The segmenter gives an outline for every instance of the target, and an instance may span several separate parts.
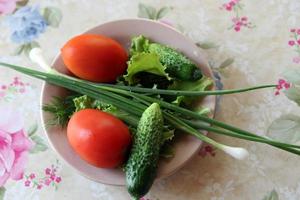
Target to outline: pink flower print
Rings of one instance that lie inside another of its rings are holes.
[[[276,87],[275,94],[276,96],[279,95],[281,90],[288,89],[291,87],[291,84],[287,82],[287,81],[283,79],[279,79],[278,82],[277,86]]]
[[[241,26],[244,24],[240,21],[239,20],[236,24],[236,26],[240,27]]]
[[[48,175],[50,175],[51,171],[51,169],[50,168],[46,168],[45,170],[45,174]]]
[[[252,28],[252,26],[250,22],[248,22],[248,18],[247,17],[237,18],[239,17],[234,17],[232,21],[234,22],[234,25],[233,26],[235,31],[238,32],[242,29],[240,28],[243,27]]]
[[[237,26],[233,29],[237,32],[239,32],[241,28],[239,27],[241,26]]]
[[[231,7],[235,6],[236,3],[234,1],[230,1],[232,2],[229,2],[229,4]]]
[[[62,182],[61,181],[61,177],[58,177],[54,180],[58,183]]]
[[[9,14],[13,12],[16,8],[16,2],[19,0],[0,0],[0,14]]]
[[[282,85],[278,85],[277,84],[276,89],[279,90],[283,89]]]
[[[243,21],[247,21],[249,19],[246,17],[242,17],[241,20]]]
[[[33,179],[37,176],[33,173],[31,173],[29,176],[30,179]]]
[[[14,81],[13,81],[12,85],[17,86],[24,86],[24,83],[22,81],[21,82],[19,77],[18,77],[14,77]],[[22,88],[26,89],[24,87]]]
[[[44,185],[39,184],[37,187],[38,190],[41,190],[43,186]]]
[[[48,186],[51,184],[52,180],[50,179],[46,179],[45,181],[45,185]]]
[[[13,94],[17,93],[22,94],[26,92],[28,87],[30,84],[29,83],[25,83],[21,81],[19,77],[14,77],[13,81],[10,83],[6,85],[1,85],[0,88],[0,98],[4,97],[10,93],[14,93]],[[0,1],[1,3],[1,0]]]
[[[239,22],[239,18],[237,17],[233,17],[232,20],[232,22],[236,24],[237,23]]]
[[[55,180],[56,177],[55,174],[51,174],[50,177],[51,180]]]
[[[228,3],[223,4],[221,9],[225,8],[227,11],[232,11],[234,7],[238,4],[239,1],[237,0],[231,0],[233,1],[229,1]]]
[[[296,44],[295,41],[291,40],[287,43],[291,46],[294,46]]]
[[[225,5],[225,9],[228,11],[231,11],[232,10],[232,6],[230,5]]]
[[[297,52],[298,56],[294,57],[293,60],[294,63],[299,64],[300,62],[300,29],[293,28],[290,30],[291,34],[290,33],[291,40],[288,41],[289,46],[291,47]]]
[[[229,11],[234,14],[234,17],[232,19],[233,25],[228,29],[233,29],[237,32],[240,32],[242,29],[242,27],[250,28],[254,28],[254,27],[250,21],[249,23],[248,17],[244,16],[240,17],[241,11],[242,13],[243,5],[240,4],[240,0],[232,0],[222,5],[221,9],[225,9],[225,10]]]
[[[19,81],[18,80],[14,80],[13,84],[16,86],[19,85]]]
[[[28,179],[27,181],[25,181],[24,185],[27,187],[29,187],[31,183]]]
[[[28,138],[25,133],[23,129],[23,123],[19,114],[19,113],[10,107],[0,108],[0,117],[1,115],[0,122],[0,186],[3,186],[9,178],[15,180],[19,180],[23,178],[24,168],[27,161],[28,152],[31,148],[33,144]]]
[[[282,86],[286,81],[283,79],[279,79],[278,82],[278,86]]]
[[[291,84],[286,82],[285,84],[284,82],[284,87],[285,89],[289,89],[291,86]]]
[[[300,56],[296,56],[298,57],[294,57],[293,60],[294,63],[299,64],[300,62]]]
[[[59,162],[57,161],[55,166],[54,164],[44,170],[44,172],[41,176],[37,176],[36,177],[35,173],[31,173],[29,176],[25,175],[26,179],[25,182],[28,181],[32,181],[33,183],[31,187],[36,189],[39,190],[43,188],[45,188],[49,186],[53,186],[53,187],[57,188],[57,186],[62,180],[62,178],[56,174],[57,170],[59,167]],[[35,175],[34,179],[31,179],[32,174],[34,174]]]

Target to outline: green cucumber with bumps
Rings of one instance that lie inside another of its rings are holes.
[[[150,189],[156,177],[157,173],[158,164],[161,144],[162,144],[163,129],[163,116],[160,107],[157,103],[154,103],[146,109],[143,113],[141,117],[137,127],[137,131],[135,135],[133,146],[128,160],[125,167],[126,179],[126,186],[129,193],[135,200],[137,200],[144,196]]]
[[[151,43],[150,45],[149,43],[148,51],[151,53],[155,53],[160,56],[160,61],[165,67],[166,65],[166,69],[165,71],[171,76],[183,81],[195,81],[201,79],[203,75],[202,74],[201,70],[192,62],[189,59],[179,52],[172,48],[161,44],[155,43]]]

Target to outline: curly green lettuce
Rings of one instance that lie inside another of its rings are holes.
[[[207,77],[203,77],[203,78],[197,81],[173,81],[175,82],[171,85],[170,85],[168,89],[175,90],[180,90],[197,91],[204,91],[208,89],[212,84],[213,86],[213,81],[212,79]],[[183,103],[187,105],[189,105],[192,101],[196,99],[198,97],[191,97],[181,96],[177,96],[177,97],[172,103],[177,104],[175,105],[180,105]]]
[[[132,56],[128,62],[127,74],[125,76],[124,74],[124,79],[131,85],[138,83],[139,81],[137,77],[138,73],[145,72],[165,77],[169,80],[171,80],[170,79],[169,75],[165,72],[166,67],[161,64],[159,60],[159,56],[156,54],[150,53],[146,53],[142,52],[144,53],[136,53]]]

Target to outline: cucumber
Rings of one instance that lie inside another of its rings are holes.
[[[158,165],[160,149],[162,143],[163,129],[163,118],[161,110],[157,103],[154,103],[146,109],[142,115],[138,124],[136,133],[132,149],[125,167],[126,181],[126,186],[129,193],[133,198],[137,200],[144,196],[150,189],[156,177]]]
[[[149,53],[156,53],[160,58],[160,62],[167,67],[165,71],[171,76],[183,81],[194,81],[198,80],[203,77],[201,70],[192,62],[186,57],[182,54],[178,52],[174,49],[164,45],[156,43],[151,43],[148,48]]]

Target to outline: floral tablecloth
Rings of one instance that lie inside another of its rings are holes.
[[[290,86],[284,79],[284,73],[295,74],[300,67],[300,0],[270,0],[266,1],[252,0],[191,0],[187,1],[175,0],[46,0],[39,1],[34,0],[0,0],[0,60],[7,62],[39,68],[28,59],[27,54],[31,48],[39,46],[44,50],[47,61],[51,62],[61,47],[69,38],[101,23],[117,19],[142,17],[160,21],[176,28],[195,41],[205,56],[214,72],[218,88],[235,88],[268,83],[280,83],[276,90],[269,90],[224,96],[220,98],[216,114],[217,119],[260,134],[282,139],[287,142],[299,142],[300,128],[299,106],[300,91],[297,87],[287,96],[297,103],[291,102],[284,94],[284,90]],[[0,199],[11,200],[95,199],[110,200],[129,199],[125,188],[105,185],[84,178],[66,164],[50,147],[41,128],[39,100],[42,82],[0,67]],[[192,200],[196,199],[213,200],[300,200],[300,157],[278,150],[266,145],[229,138],[211,133],[209,136],[223,143],[236,146],[244,146],[251,154],[245,161],[238,161],[205,144],[198,154],[177,173],[165,179],[155,183],[150,193],[143,200]]]

